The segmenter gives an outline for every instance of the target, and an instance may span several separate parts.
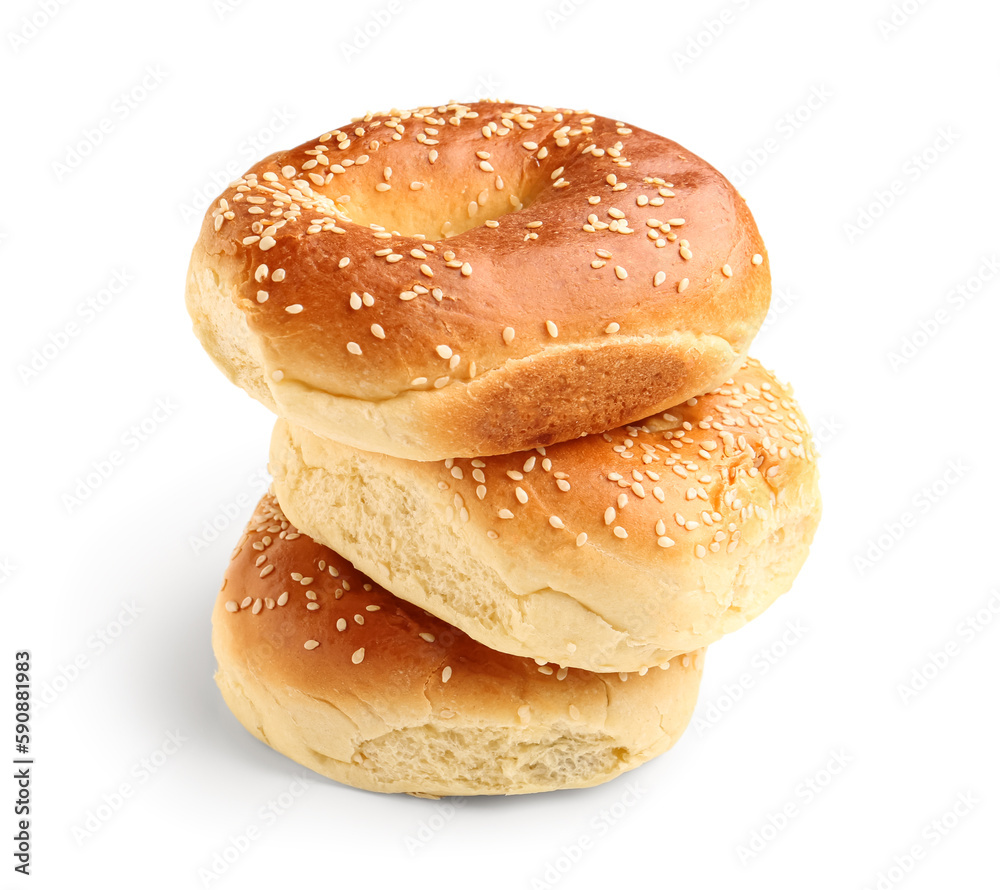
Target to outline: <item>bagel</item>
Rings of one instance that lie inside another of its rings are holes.
[[[226,375],[275,412],[318,434],[365,450],[418,460],[490,455],[549,445],[637,420],[718,386],[738,368],[767,311],[771,284],[766,252],[747,205],[721,173],[680,145],[648,131],[586,112],[487,101],[368,115],[296,148],[268,156],[228,187],[208,210],[190,262],[186,294],[197,337]]]
[[[254,736],[303,765],[337,781],[368,790],[429,795],[512,794],[590,786],[612,778],[667,750],[683,732],[695,704],[703,660],[700,653],[674,659],[667,670],[618,676],[563,669],[492,651],[412,604],[394,598],[335,553],[295,531],[271,496],[264,496],[234,552],[213,612],[213,646],[219,663],[216,681],[231,711]]]
[[[752,619],[789,588],[805,558],[820,516],[817,462],[806,422],[788,389],[752,359],[731,380],[714,391],[638,423],[544,448],[502,456],[423,463],[359,451],[279,419],[272,438],[270,465],[277,500],[296,526],[339,552],[395,595],[414,602],[494,649],[593,671],[633,671],[665,663],[678,652],[701,648]]]

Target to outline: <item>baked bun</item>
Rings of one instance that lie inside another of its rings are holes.
[[[435,795],[510,794],[589,786],[609,780],[667,750],[685,729],[694,706],[701,673],[702,653],[676,658],[663,670],[617,676],[566,669],[492,651],[414,605],[396,599],[353,567],[343,557],[295,531],[270,495],[263,498],[236,548],[213,613],[213,644],[220,668],[215,678],[230,709],[251,733],[290,758],[332,779],[367,790]]]
[[[642,418],[721,384],[740,364],[769,307],[770,277],[764,246],[745,202],[717,170],[681,146],[653,133],[585,112],[481,102],[367,116],[317,139],[266,158],[226,189],[208,211],[190,263],[186,299],[196,333],[215,362],[235,382],[278,414],[321,435],[362,449],[418,460],[505,453],[571,439]]]
[[[751,359],[723,387],[638,423],[556,445],[511,455],[421,463],[361,451],[315,435],[291,423],[278,421],[272,439],[270,466],[279,503],[296,526],[341,553],[394,594],[422,606],[493,649],[594,671],[633,671],[665,663],[677,653],[703,647],[755,617],[789,587],[806,556],[821,513],[815,457],[806,422],[787,388]]]

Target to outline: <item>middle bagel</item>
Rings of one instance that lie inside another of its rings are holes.
[[[756,616],[789,588],[807,554],[820,514],[815,455],[806,423],[788,388],[750,359],[730,380],[714,391],[635,424],[544,448],[493,457],[417,462],[356,450],[279,419],[272,438],[270,466],[278,502],[296,527],[340,553],[389,591],[426,609],[496,650],[593,671],[636,671],[665,663],[676,654],[701,648]]]

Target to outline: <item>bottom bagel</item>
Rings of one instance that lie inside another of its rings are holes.
[[[270,493],[262,499],[233,554],[213,613],[213,646],[219,665],[216,680],[228,707],[251,733],[286,756],[334,780],[367,790],[432,795],[514,794],[592,786],[608,780],[668,750],[686,728],[696,702],[704,650],[674,658],[663,667],[632,674],[599,674],[496,652],[416,606],[393,597],[332,550],[297,532]]]

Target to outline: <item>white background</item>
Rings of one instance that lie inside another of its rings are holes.
[[[997,669],[1000,646],[996,364],[998,225],[998,6],[973,0],[671,3],[402,0],[352,3],[187,0],[162,4],[10,0],[0,14],[3,115],[0,262],[6,319],[0,329],[5,508],[0,519],[1,689],[12,707],[15,650],[32,650],[34,687],[33,877],[13,874],[11,804],[2,804],[3,886],[259,887],[309,881],[312,886],[651,887],[935,888],[996,886],[995,839],[1000,820]],[[209,613],[233,542],[260,489],[272,417],[218,374],[193,338],[183,304],[184,272],[204,207],[227,180],[273,149],[295,145],[370,109],[405,108],[479,96],[590,109],[673,137],[726,172],[746,195],[770,251],[776,296],[753,353],[793,384],[821,442],[825,514],[812,554],[793,591],[749,627],[711,648],[695,722],[673,751],[627,777],[592,790],[452,804],[365,793],[314,777],[251,738],[226,711],[212,680]],[[124,459],[98,486],[77,490],[115,449]],[[12,718],[4,718],[0,756],[13,758]],[[224,530],[208,543],[204,528],[213,522]]]

